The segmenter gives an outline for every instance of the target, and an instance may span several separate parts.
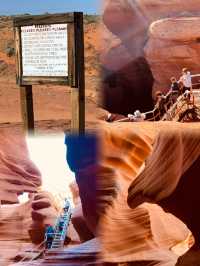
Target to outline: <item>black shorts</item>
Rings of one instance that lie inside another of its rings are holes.
[[[189,87],[183,87],[182,93],[184,94],[188,89],[189,92],[191,88]]]

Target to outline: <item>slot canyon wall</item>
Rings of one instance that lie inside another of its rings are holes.
[[[6,266],[18,255],[25,249],[41,242],[44,238],[44,230],[45,224],[54,224],[58,211],[54,203],[52,196],[47,192],[39,191],[42,181],[41,175],[39,171],[32,161],[30,160],[25,140],[25,136],[20,134],[19,135],[11,133],[6,130],[0,130],[0,198],[1,202],[0,211],[0,263],[2,266]],[[29,193],[29,200],[25,203],[20,203],[17,197],[25,192]]]
[[[102,27],[103,37],[101,51],[101,60],[103,71],[103,103],[105,108],[110,112],[124,114],[132,113],[137,109],[144,112],[152,109],[153,103],[152,97],[158,89],[165,92],[169,89],[170,83],[170,78],[173,76],[180,78],[182,67],[187,67],[195,74],[199,73],[199,68],[198,64],[200,52],[200,33],[199,29],[200,9],[200,2],[193,0],[188,1],[162,0],[119,0],[115,1],[111,0],[106,0],[103,13]]]

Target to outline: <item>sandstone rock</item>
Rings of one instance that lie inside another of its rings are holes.
[[[129,194],[128,201],[130,206],[134,207],[146,200],[142,200],[143,196],[154,202],[158,202],[164,209],[180,218],[188,226],[195,238],[195,245],[200,247],[199,215],[197,210],[200,203],[200,197],[197,189],[199,182],[198,174],[200,167],[200,135],[199,130],[189,126],[184,127],[180,126],[176,128],[172,127],[170,131],[166,130],[162,130],[157,137],[153,152],[146,162],[146,167],[131,185],[129,189]],[[161,159],[165,157],[168,158],[164,161]]]
[[[156,126],[148,123],[141,123],[136,126],[131,123],[125,123],[105,124],[102,130],[101,141],[102,152],[101,163],[103,167],[109,170],[110,174],[100,175],[99,189],[102,193],[100,198],[103,203],[107,201],[107,205],[100,220],[100,225],[99,232],[102,245],[102,256],[105,261],[114,262],[132,262],[145,261],[154,261],[154,265],[175,265],[179,254],[175,252],[177,244],[181,244],[186,241],[190,233],[186,225],[177,218],[170,214],[163,211],[163,209],[156,205],[151,203],[142,204],[132,211],[127,204],[128,188],[131,183],[143,169],[147,169],[144,163],[151,153],[151,150],[160,131],[165,127],[166,133],[168,128],[179,127],[176,124],[164,122],[165,123],[156,123]],[[188,243],[182,246],[182,255],[190,247]],[[156,163],[162,163],[159,158]],[[148,188],[152,187],[150,182]],[[148,262],[143,264],[149,266]],[[180,125],[180,127],[185,127],[185,125]],[[196,130],[200,129],[196,125]],[[166,156],[163,152],[161,156]],[[165,172],[167,175],[167,168]]]
[[[200,32],[199,34],[200,17],[192,17],[190,18],[183,17],[179,18],[172,18],[160,20],[153,23],[152,24],[149,31],[149,39],[147,44],[145,48],[145,54],[148,62],[150,66],[155,80],[154,87],[154,93],[156,90],[167,91],[170,86],[170,78],[173,76],[177,77],[178,80],[180,76],[182,68],[186,67],[191,70],[191,73],[195,74],[199,73],[199,61],[200,53],[199,44]]]
[[[44,239],[45,224],[54,224],[57,216],[57,212],[54,206],[52,201],[50,201],[51,196],[47,196],[47,193],[40,193],[43,197],[40,202],[42,203],[38,205],[38,201],[32,200],[28,201],[27,203],[10,205],[3,205],[0,209],[0,244],[1,250],[0,255],[0,259],[3,264],[8,265],[9,261],[14,259],[19,253],[23,253],[24,250],[28,248],[33,247],[32,243],[37,244],[41,243]],[[46,204],[48,201],[48,207]]]
[[[89,229],[86,223],[83,213],[81,204],[79,202],[79,205],[75,208],[74,208],[72,216],[72,223],[75,229],[78,234],[81,241],[82,242],[84,242],[92,239],[94,236]]]
[[[47,192],[40,192],[35,195],[31,203],[31,213],[32,221],[30,226],[29,231],[30,236],[33,243],[38,244],[40,243],[44,240],[44,236],[45,226],[49,224],[54,226],[55,223],[58,215],[58,211],[55,206],[54,204],[54,200],[51,194]]]
[[[144,0],[138,0],[136,1],[150,21],[154,21],[159,19],[162,18],[170,17],[174,17],[178,15],[182,15],[186,14],[189,16],[194,14],[198,14],[200,9],[200,4],[198,1],[194,0]]]
[[[104,7],[103,16],[104,27],[102,27],[104,48],[102,48],[100,55],[102,64],[105,69],[104,77],[103,89],[105,97],[104,102],[104,107],[115,113],[125,114],[120,107],[121,103],[116,103],[117,99],[123,98],[124,88],[121,83],[119,88],[115,85],[106,85],[110,79],[110,84],[115,84],[119,83],[117,76],[119,76],[119,70],[124,69],[132,74],[133,80],[125,87],[129,86],[125,93],[128,95],[135,94],[137,101],[135,102],[133,98],[129,97],[130,103],[123,99],[122,101],[130,110],[132,101],[135,111],[138,107],[138,103],[142,102],[145,98],[148,103],[147,108],[152,110],[152,100],[149,94],[154,95],[156,90],[167,92],[170,85],[170,78],[175,75],[179,78],[182,67],[188,67],[194,73],[199,73],[199,34],[198,30],[199,26],[200,6],[200,2],[193,0],[188,1],[186,0],[166,0],[129,0],[124,1],[120,0],[115,1],[107,0]],[[144,57],[144,50],[147,63],[142,74],[135,73],[132,69],[128,69],[129,65],[136,66],[138,63],[138,57]],[[145,84],[142,82],[139,83],[133,79],[138,76],[145,80],[150,80],[151,76],[151,71],[155,82],[152,93],[152,85],[153,81]],[[145,88],[148,92],[148,98],[145,97],[146,93]],[[150,71],[145,71],[150,65]],[[137,93],[139,87],[141,93]],[[147,33],[149,29],[149,37]]]
[[[139,57],[143,56],[143,47],[145,43],[147,35],[148,24],[145,18],[136,4],[130,5],[128,1],[114,1],[106,1],[108,2],[104,10],[103,17],[103,23],[105,23],[101,26],[102,36],[103,40],[102,41],[100,57],[103,66],[109,70],[116,71],[122,68]]]
[[[0,197],[1,203],[5,202],[16,203],[18,202],[18,196],[24,192],[36,192],[38,187],[41,185],[41,176],[38,170],[34,164],[29,158],[29,156],[25,140],[25,136],[21,135],[11,134],[5,130],[1,130],[0,133],[0,193]]]
[[[116,0],[118,1],[108,0],[103,13],[103,21],[109,31],[116,35],[123,41],[129,40],[141,36],[144,38],[144,34],[147,29],[148,23],[147,21],[136,2],[137,1],[133,1],[123,0],[125,1]],[[134,50],[133,46],[132,48],[132,52]]]
[[[71,183],[70,183],[69,187],[72,194],[73,200],[74,205],[77,206],[80,202],[79,191],[77,183],[75,181]]]
[[[6,130],[0,130],[0,199],[2,204],[0,210],[0,244],[1,250],[0,255],[1,265],[8,265],[8,262],[24,249],[28,246],[32,245],[32,242],[37,243],[41,242],[44,238],[44,228],[45,224],[54,224],[58,212],[54,206],[54,201],[51,195],[46,192],[38,192],[41,181],[41,176],[39,171],[32,161],[30,160],[24,135],[18,135]],[[29,200],[25,203],[18,203],[18,196],[25,192],[29,192]],[[9,205],[5,205],[5,203],[9,203]]]
[[[102,47],[100,53],[100,58],[103,69],[103,108],[107,109],[110,112],[126,115],[138,109],[142,111],[146,111],[152,108],[152,101],[151,92],[153,80],[148,64],[143,57],[144,55],[143,48],[147,39],[148,21],[135,1],[111,1],[107,1],[103,15],[102,38],[103,36]],[[143,106],[141,103],[141,97],[143,100]]]
[[[184,42],[182,41],[188,42],[197,41],[200,36],[199,30],[200,22],[200,18],[198,17],[182,17],[178,18],[170,18],[159,20],[151,24],[150,29],[150,37],[157,39],[168,41],[175,41]]]
[[[2,206],[0,210],[0,250],[1,248],[0,255],[0,259],[1,265],[6,266],[21,252],[25,249],[31,246],[31,243],[29,235],[28,230],[31,224],[31,206],[30,202],[24,204],[18,205]]]

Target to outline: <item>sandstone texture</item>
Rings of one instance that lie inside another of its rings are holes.
[[[149,39],[145,49],[146,58],[150,65],[155,81],[154,86],[154,90],[160,90],[165,91],[169,89],[170,85],[170,77],[175,76],[178,80],[181,75],[181,69],[186,67],[190,70],[192,74],[197,74],[200,72],[199,69],[200,47],[199,48],[200,32],[199,34],[200,17],[181,17],[177,18],[173,18],[163,19],[152,23],[149,30]]]
[[[8,265],[9,261],[15,258],[20,252],[34,244],[40,243],[44,238],[44,229],[46,224],[51,224],[53,225],[58,214],[58,211],[55,207],[53,197],[47,192],[38,191],[42,183],[42,178],[40,173],[34,163],[30,160],[25,138],[24,134],[14,134],[10,131],[1,129],[0,134],[0,198],[1,202],[0,215],[0,245],[1,249],[0,256],[1,265]],[[18,196],[22,195],[24,192],[29,193],[29,200],[25,203],[19,203]]]
[[[44,234],[45,224],[54,224],[56,218],[58,214],[54,206],[50,196],[45,193],[38,194],[43,197],[38,206],[38,201],[34,200],[31,200],[26,203],[21,204],[3,205],[0,210],[0,249],[1,247],[0,256],[0,261],[2,266],[7,266],[13,259],[21,254],[25,257],[25,250],[30,250],[36,248],[37,245],[42,242],[44,238]],[[33,215],[37,213],[40,217]],[[47,201],[49,206],[48,208],[46,205]],[[37,205],[37,207],[34,206]]]
[[[141,10],[145,13],[146,16],[151,22],[162,18],[173,17],[188,15],[199,14],[200,4],[198,1],[194,0],[166,0],[136,0],[136,3],[140,6]],[[133,2],[132,0],[129,2]]]
[[[41,175],[39,171],[32,161],[29,158],[28,150],[26,144],[24,135],[17,135],[10,133],[6,130],[1,129],[0,134],[0,192],[1,190],[0,197],[1,203],[18,203],[18,196],[26,192],[31,192],[29,193],[37,192],[38,188],[41,184]]]
[[[111,112],[125,115],[129,112],[139,109],[144,112],[148,109],[152,109],[154,95],[158,89],[165,93],[169,90],[170,84],[170,77],[175,76],[178,80],[181,75],[182,68],[187,67],[193,75],[199,73],[199,68],[198,64],[200,51],[199,46],[199,34],[200,2],[193,0],[188,1],[162,0],[128,0],[124,1],[120,0],[115,1],[111,0],[106,0],[103,12],[103,23],[102,30],[103,34],[101,55],[100,56],[103,68],[103,81],[104,107]],[[133,78],[130,83],[124,76],[120,75],[122,69]],[[141,68],[141,72],[135,71],[145,57],[145,63]],[[128,96],[125,99],[124,95]]]
[[[106,4],[103,15],[102,36],[102,45],[100,53],[100,59],[103,70],[103,80],[102,84],[103,94],[103,107],[113,113],[119,113],[125,115],[134,111],[132,109],[139,109],[145,112],[146,111],[152,108],[152,103],[151,92],[153,84],[153,78],[147,62],[144,58],[144,53],[143,48],[146,42],[148,27],[148,21],[141,11],[137,4],[132,5],[127,1],[107,1]],[[142,104],[140,100],[141,98],[145,99]]]
[[[159,202],[160,206],[155,203],[155,197],[156,193],[169,193],[168,189],[175,185],[177,179],[181,176],[184,178],[182,173],[186,170],[185,166],[190,167],[199,155],[199,126],[194,124],[187,125],[167,122],[153,124],[145,123],[139,123],[136,128],[135,123],[126,123],[102,124],[101,138],[102,158],[101,156],[102,172],[100,173],[99,188],[101,195],[100,199],[103,206],[104,204],[103,213],[100,220],[100,227],[99,232],[102,245],[102,256],[105,261],[115,263],[120,263],[130,262],[130,265],[149,265],[167,265],[174,266],[180,256],[184,254],[194,243],[191,233],[199,239],[198,235],[199,229],[191,219],[192,211],[190,211],[193,201],[196,216],[195,220],[199,223],[197,218],[195,209],[198,209],[198,192],[192,188],[193,181],[198,179],[197,167],[187,174],[187,184],[183,185],[192,201],[189,206],[185,201],[184,208],[188,209],[187,219],[182,219],[175,210],[170,212]],[[130,186],[133,182],[132,190],[136,189],[131,200],[137,207],[131,209],[127,202],[130,196],[131,191]],[[184,151],[185,157],[180,156],[179,159],[175,159],[180,150]],[[151,165],[154,169],[153,171],[149,164],[150,157],[156,159]],[[151,190],[155,192],[150,201],[148,198],[149,194]],[[170,161],[181,167],[177,170]],[[183,202],[178,197],[172,200]],[[169,132],[169,125],[171,129],[172,133],[168,138]],[[167,182],[171,177],[175,182]],[[162,174],[155,174],[161,170]],[[140,198],[140,190],[142,190],[142,194]],[[142,195],[144,196],[142,203],[141,201]],[[180,158],[184,163],[179,162]],[[162,175],[169,178],[162,178]],[[174,134],[174,138],[169,137]],[[177,206],[175,202],[173,206]],[[193,191],[195,195],[193,198]]]

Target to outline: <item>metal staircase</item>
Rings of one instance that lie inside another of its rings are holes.
[[[70,204],[68,200],[66,200],[65,203],[65,205],[63,209],[63,212],[57,220],[55,227],[55,231],[53,241],[51,247],[51,249],[56,249],[63,248],[65,240],[67,233],[68,226],[71,218],[71,215],[72,213]]]
[[[72,213],[70,202],[66,199],[64,204],[63,211],[59,217],[58,218],[54,227],[55,231],[53,234],[53,239],[52,243],[51,248],[47,251],[45,247],[46,241],[47,239],[45,234],[45,240],[26,254],[18,263],[20,265],[24,263],[22,262],[30,263],[31,266],[33,262],[33,261],[37,259],[42,256],[45,258],[45,255],[50,251],[54,249],[59,249],[63,248],[65,240],[67,233],[68,225],[69,225]],[[30,258],[30,253],[31,253],[35,254]],[[61,225],[61,219],[62,221],[62,228]]]

